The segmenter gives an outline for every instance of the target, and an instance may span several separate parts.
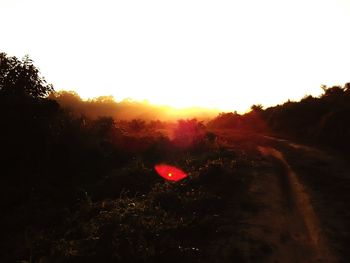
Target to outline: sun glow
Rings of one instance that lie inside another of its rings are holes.
[[[0,18],[1,32],[0,50],[16,56],[29,54],[48,81],[54,84],[57,89],[76,90],[84,99],[104,95],[112,95],[118,100],[129,98],[141,101],[147,99],[150,103],[180,107],[197,106],[230,110],[246,111],[252,104],[274,105],[289,99],[299,99],[307,94],[317,95],[321,92],[320,85],[342,84],[349,81],[350,39],[348,32],[350,25],[350,6],[346,0],[285,0],[213,1],[205,0],[151,1],[67,0],[32,0],[1,0],[0,5],[2,12]]]

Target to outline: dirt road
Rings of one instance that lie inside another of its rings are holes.
[[[349,169],[337,158],[315,148],[294,143],[286,140],[263,136],[245,135],[244,140],[241,135],[235,137],[227,133],[222,135],[222,139],[226,147],[234,148],[241,147],[241,141],[250,141],[248,151],[257,152],[261,157],[257,161],[258,165],[254,181],[251,188],[253,198],[261,208],[258,213],[251,217],[247,222],[249,226],[246,230],[253,240],[263,240],[269,244],[272,249],[270,256],[263,262],[312,262],[349,262],[350,256],[347,247],[350,240],[350,214],[347,210],[347,205],[350,201],[350,182]]]
[[[310,201],[309,195],[293,170],[284,157],[282,153],[274,148],[257,146],[262,155],[266,157],[272,157],[279,161],[280,169],[275,175],[270,175],[270,180],[263,182],[258,180],[256,184],[261,185],[261,190],[264,186],[265,191],[261,200],[264,204],[265,208],[257,218],[252,220],[270,230],[264,234],[264,238],[268,238],[274,244],[275,252],[271,255],[270,262],[334,262],[336,261],[329,248],[328,243],[322,232],[318,218]]]

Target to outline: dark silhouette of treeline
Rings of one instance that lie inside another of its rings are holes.
[[[238,132],[244,132],[248,133],[250,132],[261,133],[265,134],[269,133],[269,129],[266,122],[263,118],[263,110],[261,105],[253,105],[248,113],[243,114],[239,114],[236,112],[221,113],[216,117],[211,120],[207,123],[207,127],[214,130],[227,129]]]
[[[321,87],[324,91],[322,95],[318,97],[307,96],[297,102],[289,101],[283,104],[268,108],[261,113],[261,114],[271,130],[280,136],[298,140],[304,143],[316,145],[348,153],[350,148],[350,82],[342,86],[336,86],[328,87],[323,85]]]
[[[299,141],[303,143],[324,147],[342,152],[349,152],[350,146],[350,82],[342,86],[335,86],[329,87],[325,86],[321,86],[324,92],[318,97],[306,96],[299,101],[288,101],[282,104],[265,109],[260,105],[253,105],[250,112],[242,115],[235,112],[225,113],[221,113],[215,118],[209,121],[207,126],[212,129],[229,129],[239,132],[255,132]]]

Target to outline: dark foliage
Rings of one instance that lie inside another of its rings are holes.
[[[268,135],[273,135],[293,139],[308,144],[312,144],[336,150],[344,153],[348,153],[350,148],[350,124],[349,120],[350,112],[350,82],[342,86],[338,86],[328,87],[324,85],[321,86],[324,92],[320,97],[306,96],[298,102],[287,101],[283,104],[265,109],[260,105],[253,105],[250,112],[242,115],[235,112],[226,113],[222,113],[212,120],[208,122],[207,126],[211,129],[218,130],[227,129],[241,133],[256,133]]]
[[[268,133],[269,130],[266,124],[262,117],[263,110],[261,105],[253,105],[250,112],[243,115],[236,113],[238,112],[221,113],[215,118],[208,122],[208,127],[212,129],[233,129],[239,132],[251,132]]]
[[[248,237],[239,224],[242,217],[256,210],[251,200],[251,184],[254,177],[254,152],[249,145],[244,149],[235,141],[225,142],[232,147],[222,147],[214,129],[234,128],[243,132],[247,139],[246,132],[267,133],[267,123],[277,132],[340,147],[349,146],[349,84],[344,87],[325,88],[325,94],[319,99],[308,97],[297,103],[289,103],[265,110],[259,105],[252,106],[252,111],[244,116],[233,113],[221,114],[207,125],[215,132],[209,131],[203,123],[195,119],[178,121],[174,126],[158,121],[146,122],[139,118],[129,121],[121,121],[105,114],[86,116],[80,110],[64,108],[54,100],[55,96],[46,97],[54,89],[40,76],[39,71],[28,57],[22,60],[0,53],[0,143],[1,147],[0,236],[0,262],[7,262],[198,262],[257,262],[271,253],[271,245]],[[177,183],[166,182],[155,173],[154,165],[163,162],[178,166],[188,173],[188,177]],[[104,104],[102,113],[110,113],[109,105],[115,106],[109,97],[87,103],[89,110],[97,105]],[[75,105],[85,104],[80,100]]]
[[[38,70],[28,57],[20,60],[2,53],[0,77],[1,164],[0,219],[0,262],[173,262],[181,260],[187,262],[202,262],[207,256],[214,257],[207,245],[214,235],[222,212],[227,203],[222,201],[223,195],[233,190],[238,194],[248,188],[248,183],[239,179],[225,168],[230,162],[215,145],[216,135],[206,131],[204,124],[194,119],[180,121],[174,126],[174,136],[170,139],[165,130],[173,127],[159,121],[147,123],[142,120],[119,121],[107,116],[86,117],[73,109],[62,108],[53,98],[46,96],[54,90],[40,75]],[[165,162],[181,166],[190,176],[177,184],[165,182],[153,171],[154,164]],[[243,195],[231,202],[238,202],[246,197]],[[227,190],[220,193],[219,188]]]
[[[46,96],[53,91],[52,85],[46,83],[45,79],[41,76],[39,70],[33,65],[33,61],[26,55],[21,61],[15,57],[9,57],[4,53],[0,53],[0,92],[2,96],[14,96],[18,97],[29,96],[35,98],[41,98]]]
[[[349,120],[350,112],[350,95],[349,82],[344,87],[338,86],[329,87],[323,86],[324,94],[318,98],[310,96],[305,97],[299,102],[287,102],[282,105],[280,105],[266,109],[263,114],[264,118],[274,132],[283,136],[295,139],[311,144],[315,144],[344,152],[348,152],[350,147],[350,124]]]

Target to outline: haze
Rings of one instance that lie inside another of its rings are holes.
[[[58,90],[74,90],[85,98],[112,94],[118,101],[128,97],[137,100],[147,100],[153,103],[180,107],[197,106],[230,110],[246,111],[252,104],[274,105],[289,99],[298,99],[307,94],[317,95],[321,93],[320,84],[332,85],[348,83],[350,68],[350,5],[348,1],[318,0],[268,1],[127,1],[35,0],[31,1],[17,0],[0,0],[1,15],[0,20],[1,30],[0,51],[20,57],[28,53],[46,78]]]

